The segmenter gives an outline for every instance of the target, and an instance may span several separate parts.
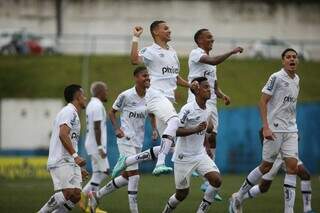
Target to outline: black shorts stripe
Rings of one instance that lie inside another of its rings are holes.
[[[282,186],[289,188],[297,188],[295,186],[287,185],[289,184],[285,184]]]

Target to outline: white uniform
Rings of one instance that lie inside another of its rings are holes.
[[[190,178],[193,171],[197,171],[202,176],[210,172],[219,172],[219,170],[214,162],[207,154],[204,145],[205,134],[206,130],[201,131],[203,132],[183,137],[178,137],[173,157],[174,165],[174,172],[176,189],[184,189],[190,187]],[[201,109],[195,101],[193,101],[183,106],[179,114],[180,123],[180,127],[191,128],[198,126],[200,123],[208,120],[208,114],[207,110]]]
[[[202,63],[200,62],[200,58],[205,55],[207,55],[207,53],[202,49],[198,47],[197,49],[192,50],[189,56],[188,63],[189,69],[188,80],[191,84],[191,82],[194,78],[201,77],[206,77],[210,86],[211,92],[211,97],[207,102],[207,109],[212,120],[213,124],[213,131],[217,134],[218,124],[217,98],[215,92],[215,81],[217,80],[216,67],[217,66]],[[195,101],[195,97],[189,88],[188,93],[188,97],[187,102]]]
[[[177,116],[177,114],[172,104],[175,100],[175,96],[174,92],[177,87],[177,77],[180,70],[180,66],[176,51],[170,46],[169,49],[165,49],[154,43],[154,44],[148,47],[142,49],[139,54],[148,70],[150,75],[150,83],[151,85],[147,92],[146,97],[148,111],[156,116],[157,120],[158,128],[159,132],[162,133],[165,127],[166,122],[172,117]]]
[[[101,135],[101,144],[106,152],[107,148],[106,146],[107,142],[107,138],[106,117],[106,113],[105,108],[102,102],[98,98],[94,97],[92,97],[86,108],[87,130],[85,143],[85,147],[88,154],[91,158],[92,170],[94,172],[106,172],[109,168],[109,163],[107,158],[103,159],[99,154],[99,152],[96,140],[94,128],[94,122],[99,121],[100,121]]]
[[[47,165],[51,175],[53,182],[55,191],[67,188],[77,188],[81,189],[81,184],[82,180],[80,167],[75,163],[73,158],[64,147],[61,142],[59,136],[60,130],[60,126],[67,125],[70,129],[69,137],[70,137],[73,147],[76,152],[78,151],[78,144],[80,133],[80,122],[77,110],[74,105],[70,103],[62,109],[57,115],[54,121],[52,133],[50,141],[48,162]]]
[[[263,160],[270,162],[274,162],[280,152],[283,158],[289,157],[298,158],[298,131],[296,121],[296,105],[299,92],[299,77],[295,75],[294,79],[290,78],[284,69],[281,70],[271,75],[267,83],[262,90],[262,92],[273,97],[268,101],[267,110],[267,117],[269,126],[271,130],[275,133],[276,139],[272,141],[265,139],[263,145]]]
[[[147,111],[146,102],[145,98],[140,97],[137,93],[135,87],[133,87],[121,93],[117,98],[113,105],[113,109],[121,112],[120,116],[121,126],[121,130],[125,133],[125,137],[121,138],[117,138],[117,142],[120,155],[127,156],[134,155],[140,153],[143,145],[144,140],[145,128],[145,120],[147,116]],[[139,165],[137,164],[126,167],[126,171],[137,170]]]

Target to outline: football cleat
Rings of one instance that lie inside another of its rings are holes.
[[[152,173],[153,175],[158,176],[162,174],[168,174],[172,172],[174,170],[170,167],[165,166],[167,165],[161,164],[163,165],[159,165],[155,167]]]
[[[125,162],[127,158],[126,156],[120,156],[116,164],[113,169],[112,174],[112,178],[116,178],[115,177],[119,176],[119,175],[126,167]]]

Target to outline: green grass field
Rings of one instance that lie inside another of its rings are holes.
[[[30,56],[26,57],[12,56],[0,56],[0,98],[7,97],[18,97],[22,98],[29,97],[33,98],[50,97],[55,97],[62,98],[63,89],[67,84],[74,83],[81,83],[83,56],[44,56],[38,57]],[[256,105],[259,99],[262,87],[267,80],[270,74],[282,68],[280,60],[237,60],[233,59],[229,60],[218,66],[218,77],[220,86],[232,99],[232,106]],[[107,105],[108,109],[117,95],[122,91],[132,86],[132,71],[135,67],[130,64],[128,56],[112,56],[90,56],[89,61],[89,83],[96,80],[101,80],[107,82],[109,86],[110,97]],[[299,99],[300,102],[320,100],[320,85],[318,81],[320,74],[319,70],[320,62],[300,62],[298,74],[299,73],[301,80],[301,87]],[[180,87],[177,91],[177,97],[178,109],[186,100],[187,90]],[[181,76],[186,77],[188,72],[187,63],[187,58],[181,58]]]
[[[36,212],[48,199],[52,193],[52,184],[50,179],[30,179],[8,180],[0,179],[0,212],[3,213],[22,213]],[[156,177],[144,174],[141,178],[139,189],[139,207],[141,213],[155,213],[161,211],[170,195],[174,192],[174,183],[172,175],[167,176]],[[249,213],[259,212],[260,213],[275,213],[282,212],[283,204],[282,186],[283,176],[279,175],[275,180],[269,192],[256,199],[249,200],[245,203],[244,212]],[[221,194],[224,200],[221,202],[214,203],[209,212],[223,213],[227,212],[228,198],[233,192],[239,188],[245,176],[223,175],[223,184]],[[123,188],[104,198],[101,203],[101,207],[111,213],[122,213],[129,212],[128,207],[126,189]],[[198,189],[203,179],[199,178],[192,178],[191,189],[189,196],[176,210],[177,213],[190,213],[195,212],[202,197],[202,192]],[[314,176],[312,180],[313,194],[312,200],[313,202],[313,207],[316,212],[320,212],[320,181],[319,177]],[[296,198],[295,213],[303,212],[299,183],[296,192]],[[71,212],[81,212],[78,208]]]

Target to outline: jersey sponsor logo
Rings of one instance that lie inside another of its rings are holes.
[[[184,156],[183,154],[179,154],[178,157],[179,160],[181,160],[185,157]]]
[[[269,84],[267,88],[267,90],[271,91],[274,87],[276,79],[276,76],[272,76],[274,77],[271,77]]]
[[[277,123],[272,124],[275,126],[273,127],[278,127],[279,124]]]
[[[165,55],[162,53],[161,53],[158,55],[162,58],[164,58]]]
[[[290,102],[288,103],[292,103],[296,102],[296,98],[291,96],[285,96],[283,100],[283,103]]]
[[[171,67],[165,66],[167,67],[163,67],[162,69],[162,73],[164,76],[165,73],[172,74],[178,74],[179,73],[179,69],[177,68]]]
[[[190,112],[190,110],[186,110],[183,115],[184,116],[180,119],[180,123],[183,124],[184,124],[186,120],[188,115]]]
[[[131,118],[145,119],[145,114],[141,112],[140,113],[134,112],[129,112],[129,113],[128,117]]]

